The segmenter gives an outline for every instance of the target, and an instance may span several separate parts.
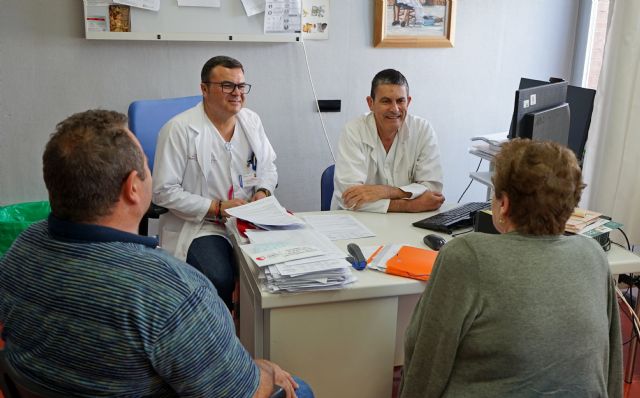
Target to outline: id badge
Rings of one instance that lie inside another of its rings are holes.
[[[258,179],[254,173],[246,173],[248,174],[243,174],[239,175],[239,183],[240,187],[244,188],[248,188],[257,186],[259,181],[258,180]]]

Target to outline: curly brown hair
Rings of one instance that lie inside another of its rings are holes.
[[[85,112],[75,114],[59,123],[46,146],[43,156],[43,173],[53,214],[59,218],[75,222],[92,222],[103,216],[111,214],[113,207],[118,200],[122,185],[130,172],[136,170],[141,179],[146,179],[144,154],[127,130],[127,116],[114,111],[100,110],[90,110]]]
[[[509,219],[514,223],[518,232],[533,235],[557,235],[563,233],[567,221],[579,201],[585,185],[582,181],[581,171],[575,156],[571,150],[556,143],[543,141],[532,141],[528,139],[515,139],[503,144],[495,159],[495,169],[492,180],[496,197],[501,198],[503,194],[507,195],[510,201]]]

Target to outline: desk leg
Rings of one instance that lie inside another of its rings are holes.
[[[417,294],[411,295],[400,296],[398,299],[398,313],[397,320],[396,343],[394,362],[394,366],[402,366],[404,363],[404,341],[405,331],[411,320],[413,312],[422,294]]]
[[[392,390],[398,302],[397,296],[377,299],[362,300],[271,309],[265,317],[265,330],[269,330],[269,335],[265,337],[265,351],[269,352],[268,358],[293,374],[302,378],[309,383],[318,397],[349,397],[390,398]]]

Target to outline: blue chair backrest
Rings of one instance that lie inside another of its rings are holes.
[[[331,204],[334,188],[334,181],[333,183],[334,175],[335,165],[331,165],[324,170],[321,176],[321,211],[326,211],[330,210]]]
[[[193,96],[152,100],[139,100],[131,103],[128,110],[129,126],[130,129],[138,139],[148,159],[149,167],[153,171],[154,158],[158,134],[160,130],[166,122],[176,115],[194,106],[202,100],[202,95]]]

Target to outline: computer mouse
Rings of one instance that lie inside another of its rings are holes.
[[[423,239],[424,242],[427,246],[433,250],[437,251],[446,243],[445,239],[435,234],[427,234]]]

